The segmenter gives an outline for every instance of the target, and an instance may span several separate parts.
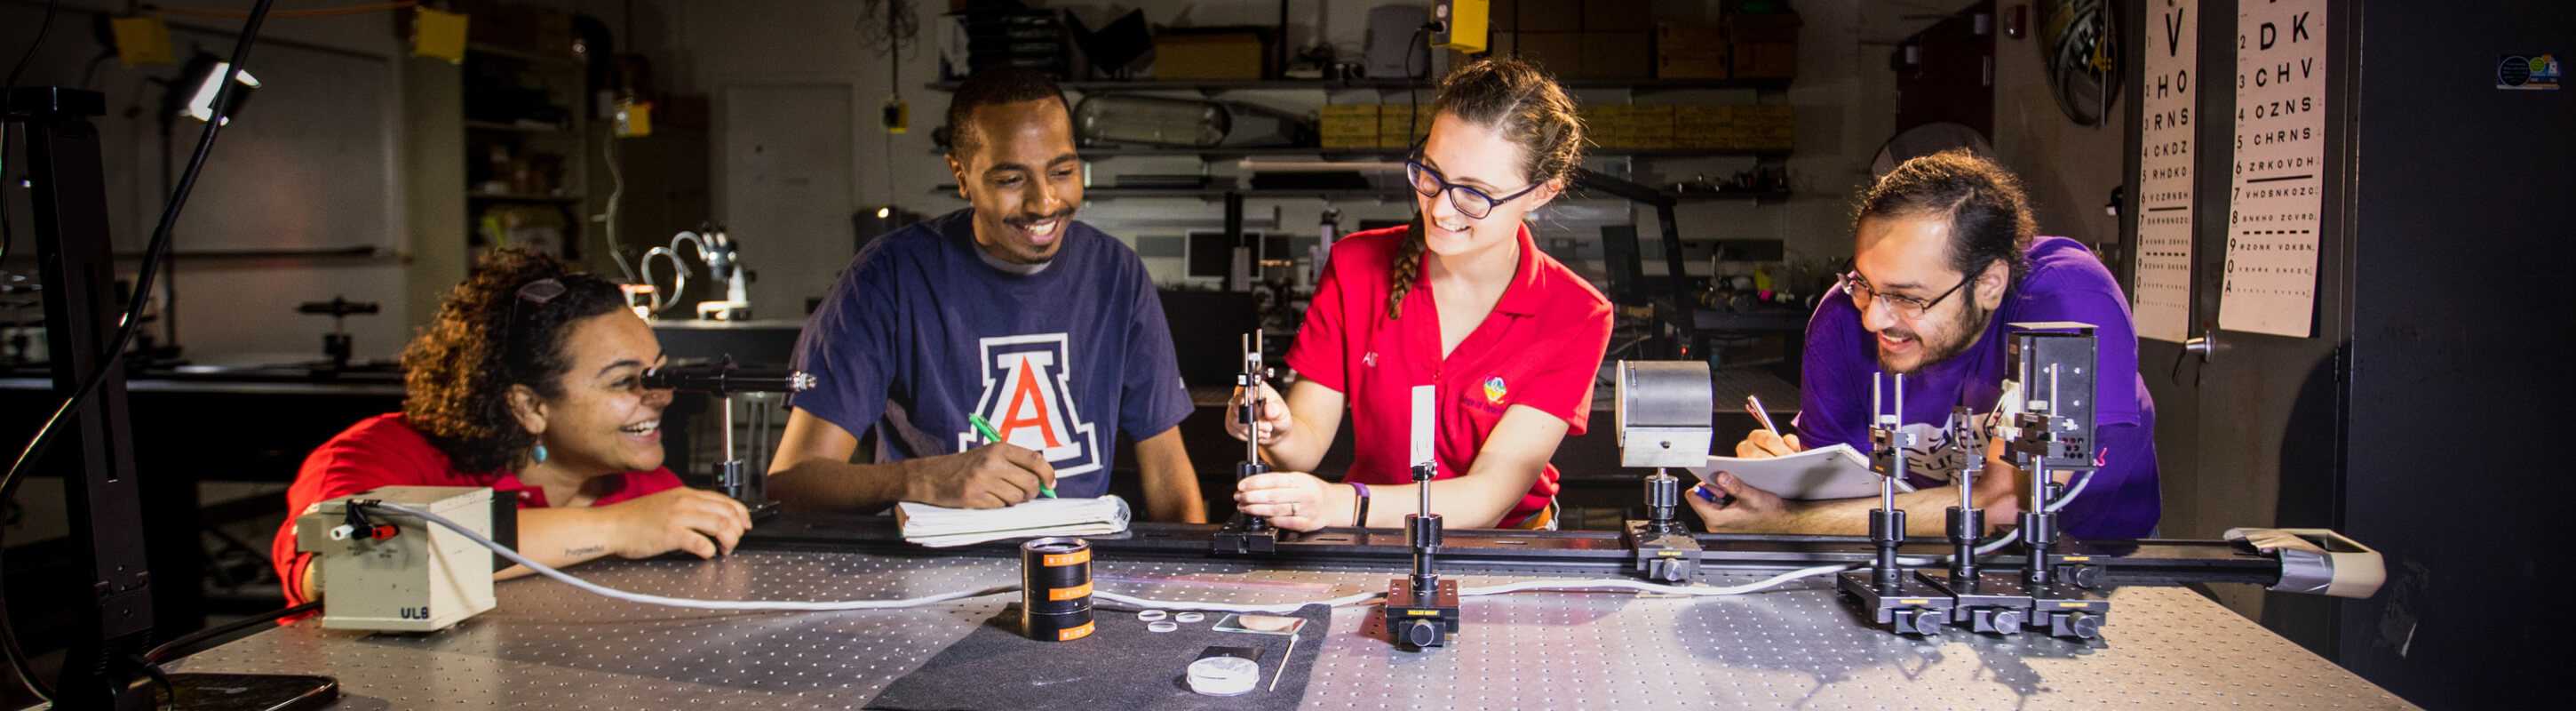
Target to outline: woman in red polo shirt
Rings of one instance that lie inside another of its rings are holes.
[[[501,249],[479,262],[471,276],[447,295],[433,321],[403,352],[406,392],[404,411],[365,419],[310,453],[288,493],[288,511],[299,514],[316,502],[390,485],[493,487],[496,496],[516,497],[520,510],[517,551],[557,568],[612,554],[636,559],[682,549],[706,558],[730,549],[750,524],[747,509],[727,497],[683,487],[663,463],[658,424],[671,393],[641,387],[641,376],[663,358],[651,327],[627,308],[616,285],[536,253]],[[273,539],[273,560],[293,604],[320,597],[313,554],[297,552],[291,516]],[[506,579],[529,572],[515,565],[497,575]]]
[[[1586,428],[1592,388],[1613,323],[1608,303],[1588,282],[1534,247],[1523,218],[1560,194],[1579,165],[1583,130],[1573,101],[1545,74],[1521,61],[1488,59],[1452,71],[1439,85],[1428,137],[1407,168],[1419,212],[1411,226],[1358,233],[1337,243],[1287,362],[1300,377],[1286,396],[1264,387],[1263,450],[1277,472],[1248,478],[1238,484],[1237,508],[1291,531],[1354,525],[1396,527],[1415,509],[1410,456],[1413,387],[1435,385],[1433,508],[1450,527],[1552,528],[1558,473],[1548,462],[1563,437]],[[1312,475],[1349,404],[1356,456],[1341,484],[1328,483]],[[1239,439],[1247,435],[1231,411],[1228,428]]]

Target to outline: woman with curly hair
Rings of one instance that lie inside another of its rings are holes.
[[[1456,68],[1439,83],[1427,137],[1406,164],[1418,211],[1411,225],[1357,233],[1337,243],[1286,362],[1301,376],[1284,398],[1269,387],[1236,398],[1262,397],[1261,439],[1265,456],[1280,472],[1251,476],[1237,484],[1238,509],[1294,531],[1333,526],[1396,527],[1413,508],[1417,485],[1435,489],[1432,504],[1448,527],[1552,528],[1559,474],[1548,461],[1564,437],[1586,429],[1594,376],[1604,356],[1612,322],[1607,300],[1584,279],[1534,246],[1524,218],[1565,191],[1580,163],[1583,128],[1573,101],[1550,77],[1527,63],[1497,58]],[[1434,480],[1413,485],[1411,447],[1416,386],[1432,386]],[[1352,464],[1339,485],[1311,476],[1335,436],[1347,403],[1354,432]],[[1228,430],[1239,439],[1248,434],[1229,411]],[[1371,508],[1372,487],[1393,505]]]
[[[627,308],[617,286],[537,253],[504,249],[482,259],[470,277],[447,295],[433,321],[402,353],[406,393],[404,410],[363,420],[310,453],[288,493],[288,511],[299,514],[317,502],[392,485],[492,487],[496,496],[515,498],[519,507],[518,552],[558,568],[608,555],[639,559],[681,549],[705,558],[730,550],[750,524],[748,510],[730,498],[684,487],[663,462],[658,424],[672,393],[644,388],[641,377],[663,357],[651,328]],[[312,554],[296,551],[291,517],[273,540],[273,559],[291,603],[317,599],[323,587]],[[515,565],[497,577],[516,577],[529,571]]]

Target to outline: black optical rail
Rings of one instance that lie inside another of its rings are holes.
[[[1208,542],[1218,525],[1138,522],[1124,535],[1088,538],[1098,556],[1110,560],[1240,561],[1267,567],[1405,569],[1412,560],[1402,530],[1335,528],[1281,537],[1274,555],[1212,556]],[[2055,552],[2071,561],[2101,566],[2107,585],[2176,585],[2199,583],[2277,584],[2282,574],[2279,560],[2227,542],[2210,540],[2141,540],[2072,543]],[[1445,531],[1440,564],[1445,571],[1626,576],[1634,557],[1618,531],[1532,531],[1473,529]],[[892,516],[786,513],[759,523],[741,542],[747,549],[826,551],[926,557],[964,555],[1007,557],[1017,554],[1015,541],[932,550],[904,542]],[[1831,564],[1870,564],[1877,550],[1865,536],[1693,535],[1701,543],[1700,566],[1739,571],[1776,571]],[[2026,559],[2009,549],[1979,558],[1980,567],[1997,570],[2020,570]],[[1902,555],[1930,559],[1950,553],[1946,542],[1932,540],[1903,546]]]

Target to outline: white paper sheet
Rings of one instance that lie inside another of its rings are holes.
[[[1706,466],[1686,468],[1705,482],[1711,481],[1718,472],[1730,473],[1747,484],[1790,500],[1821,500],[1878,496],[1882,477],[1871,470],[1866,456],[1847,444],[1809,449],[1788,456],[1769,458],[1743,458],[1710,456]],[[1912,485],[1899,480],[1899,491],[1913,491]]]
[[[2297,337],[2312,335],[2323,181],[2327,106],[2326,0],[2272,0],[2240,4],[2233,170],[2229,238],[2219,320],[2221,329]]]
[[[2191,315],[2195,133],[2201,117],[2196,115],[2196,96],[2202,80],[2196,70],[2199,5],[2198,0],[2158,0],[2148,8],[2147,48],[2143,65],[2142,103],[2136,273],[2132,290],[2134,323],[2138,337],[2180,342],[2189,338]]]

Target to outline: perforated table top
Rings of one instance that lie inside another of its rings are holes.
[[[2116,591],[2103,643],[2080,644],[2036,636],[1991,639],[1958,632],[1914,641],[1873,629],[1818,576],[1763,593],[1725,598],[1682,599],[1607,592],[1531,592],[1466,599],[1463,632],[1450,646],[1416,654],[1387,644],[1373,606],[1338,609],[1304,706],[1318,709],[1521,708],[2101,708],[2106,707],[2405,708],[2406,702],[2189,590],[2139,586]],[[597,597],[547,579],[522,579],[498,584],[499,608],[438,634],[404,635],[325,630],[315,620],[270,630],[180,661],[173,670],[326,674],[341,680],[344,708],[862,708],[874,695],[1017,598],[1008,594],[913,610],[816,613],[718,613],[653,607]],[[1017,581],[1014,559],[904,557],[851,553],[747,551],[716,561],[601,561],[573,570],[590,581],[638,592],[716,599],[822,600],[911,597]],[[1093,568],[1098,588],[1159,599],[1279,604],[1383,589],[1393,572],[1352,568],[1279,570],[1229,562],[1139,562],[1102,559]],[[1469,587],[1557,575],[1458,575]],[[1702,582],[1730,585],[1759,577],[1733,572],[1703,574]]]

